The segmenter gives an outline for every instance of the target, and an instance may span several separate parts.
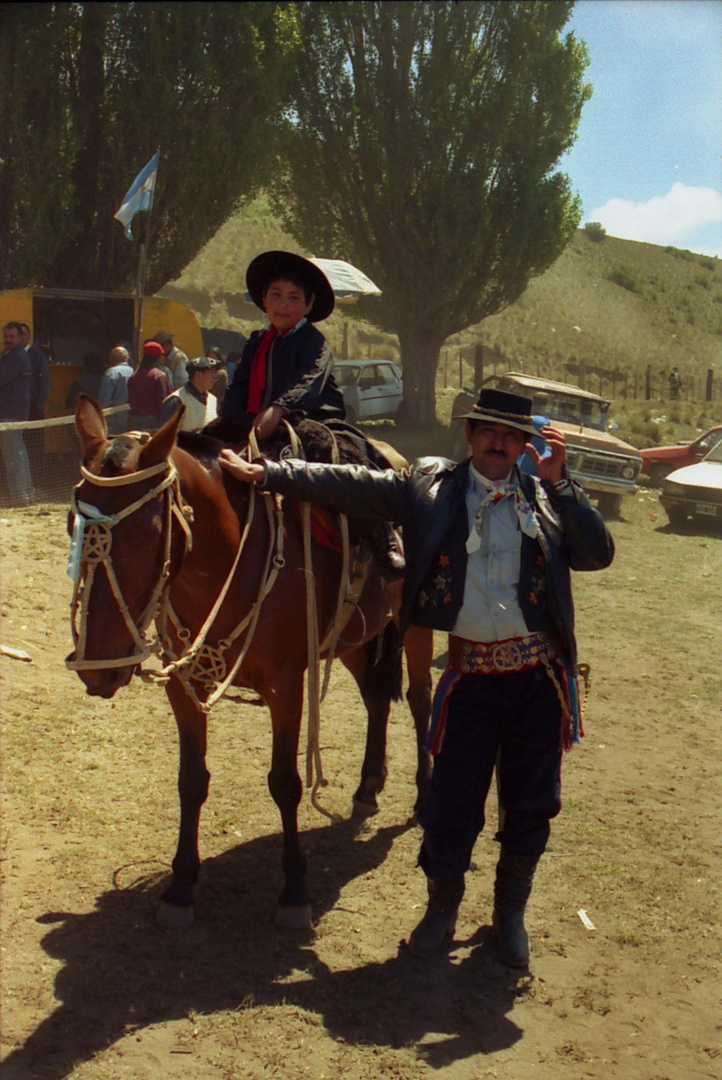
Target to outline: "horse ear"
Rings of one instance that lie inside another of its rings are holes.
[[[75,422],[76,432],[81,446],[83,458],[86,462],[92,460],[107,442],[107,433],[105,421],[102,410],[96,401],[88,395],[81,393],[76,407]]]
[[[167,422],[153,434],[149,441],[144,445],[141,451],[138,464],[139,469],[151,467],[168,458],[175,445],[179,424],[186,409],[183,404]]]

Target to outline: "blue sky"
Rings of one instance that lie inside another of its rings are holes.
[[[722,0],[579,0],[567,26],[588,45],[590,56],[587,78],[595,92],[583,111],[577,142],[561,162],[583,202],[583,221],[600,221],[609,235],[690,249],[699,253],[722,256]]]

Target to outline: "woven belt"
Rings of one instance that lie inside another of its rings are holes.
[[[524,671],[555,659],[561,651],[549,635],[542,633],[535,633],[525,637],[508,639],[491,643],[474,642],[454,635],[449,635],[449,667],[459,670],[464,674],[497,674]]]

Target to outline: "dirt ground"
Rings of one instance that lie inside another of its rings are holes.
[[[528,918],[533,950],[530,975],[499,965],[488,934],[495,845],[488,835],[479,840],[452,952],[424,963],[399,947],[424,908],[424,878],[415,864],[420,832],[409,819],[414,797],[412,727],[404,705],[394,706],[390,729],[389,778],[378,816],[360,825],[332,822],[303,800],[300,817],[309,860],[315,922],[312,932],[278,931],[271,921],[280,884],[280,820],[266,788],[271,736],[266,710],[226,698],[212,714],[209,759],[213,780],[200,826],[204,869],[195,927],[184,933],[156,930],[153,913],[174,849],[177,825],[175,728],[162,690],[137,680],[111,703],[89,698],[62,661],[70,647],[64,507],[5,511],[2,518],[3,644],[28,652],[32,662],[2,659],[2,1080],[241,1080],[321,1078],[416,1080],[534,1080],[712,1080],[722,1074],[720,987],[720,701],[719,592],[722,540],[719,530],[670,531],[653,492],[641,492],[612,526],[619,552],[609,571],[575,577],[581,652],[593,669],[585,740],[565,758],[564,807],[539,870]],[[362,757],[363,725],[359,700],[339,668],[323,716],[324,806],[347,816]],[[438,637],[436,667],[442,669],[444,640]]]

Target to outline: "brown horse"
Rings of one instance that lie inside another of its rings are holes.
[[[147,655],[159,651],[167,680],[165,689],[177,722],[180,744],[180,833],[170,881],[157,918],[162,925],[190,926],[199,869],[198,834],[200,811],[208,793],[209,773],[205,765],[207,714],[215,699],[230,685],[253,688],[271,710],[273,739],[269,786],[282,818],[284,884],[276,916],[279,925],[309,926],[311,910],[297,828],[297,811],[302,789],[297,760],[305,672],[309,661],[308,624],[317,621],[319,640],[324,641],[339,609],[342,556],[314,542],[312,548],[314,587],[307,598],[303,531],[295,515],[280,502],[230,478],[211,457],[201,461],[175,445],[180,412],[152,437],[129,434],[108,439],[102,412],[93,400],[82,395],[76,411],[76,428],[83,452],[82,478],[74,494],[73,543],[78,573],[73,619],[76,647],[67,660],[93,695],[110,698],[129,681]],[[400,655],[389,618],[389,590],[369,559],[335,651],[359,684],[368,716],[366,752],[356,802],[372,813],[385,779],[386,726],[392,693],[388,659]],[[410,683],[409,700],[417,727],[419,800],[429,779],[429,758],[423,749],[430,709],[431,636],[427,631],[409,634],[405,644]],[[145,636],[155,622],[156,638]]]

